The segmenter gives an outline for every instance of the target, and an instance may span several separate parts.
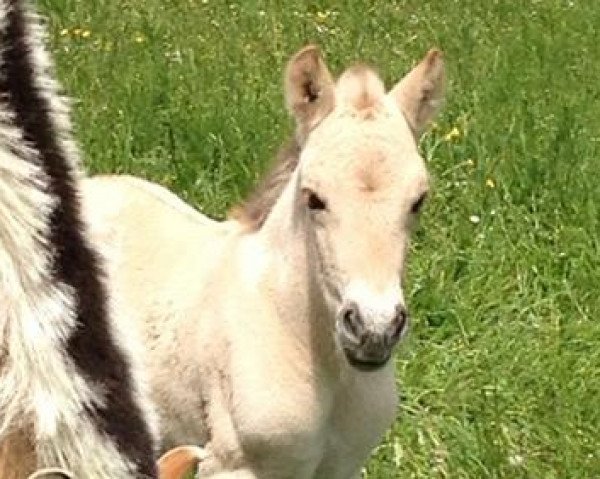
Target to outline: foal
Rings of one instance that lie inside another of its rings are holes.
[[[90,242],[80,213],[78,156],[71,138],[66,109],[57,92],[43,44],[38,20],[23,0],[0,0],[0,478],[5,479],[22,479],[39,467],[65,467],[78,479],[156,478],[151,413],[129,355],[111,323],[111,308],[101,260]]]
[[[345,479],[359,477],[362,464],[394,419],[397,402],[392,351],[408,326],[401,281],[410,229],[427,193],[428,175],[415,141],[442,101],[444,66],[440,52],[433,51],[387,94],[377,74],[365,67],[350,68],[335,82],[316,47],[307,47],[292,57],[285,75],[287,105],[297,121],[296,146],[291,148],[260,191],[237,210],[234,219],[219,223],[203,216],[160,187],[134,178],[108,177],[89,180],[83,189],[87,214],[92,219],[98,240],[112,243],[117,255],[110,269],[111,284],[124,293],[125,305],[137,314],[126,317],[143,332],[144,362],[150,373],[152,392],[162,420],[160,432],[166,448],[180,443],[203,444],[205,449],[198,468],[201,478],[295,478]]]

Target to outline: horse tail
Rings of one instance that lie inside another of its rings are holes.
[[[101,257],[91,244],[82,216],[78,188],[80,175],[79,156],[72,137],[66,102],[60,95],[44,45],[43,30],[39,19],[25,0],[0,0],[0,476],[21,479],[38,467],[63,467],[82,479],[156,478],[153,417],[127,346],[116,333],[111,318],[110,296]],[[31,454],[14,453],[14,443],[31,446]],[[19,460],[24,472],[18,473]],[[9,471],[7,464],[18,465]]]

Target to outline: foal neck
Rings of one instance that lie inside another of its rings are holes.
[[[295,343],[305,345],[315,360],[330,362],[336,357],[334,339],[334,324],[316,280],[314,261],[308,249],[307,233],[304,214],[297,200],[298,188],[298,172],[295,171],[262,227],[254,235],[263,249],[267,259],[264,276],[269,285],[269,299],[277,313],[277,319],[288,334],[293,335]]]

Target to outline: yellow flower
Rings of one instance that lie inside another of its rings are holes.
[[[144,36],[140,34],[137,34],[135,37],[135,42],[139,43],[143,43],[145,40]]]
[[[451,141],[460,137],[461,135],[460,131],[457,127],[453,127],[452,130],[445,135],[444,138],[445,141]]]
[[[316,18],[317,22],[322,23],[324,23],[328,18],[330,14],[331,13],[327,12],[318,11],[316,14]]]
[[[74,28],[76,29],[73,29],[72,33],[74,34],[72,35],[78,36],[82,34],[82,29],[78,28]]]
[[[495,188],[496,185],[493,179],[488,177],[485,183],[488,188]]]
[[[91,36],[91,31],[89,30],[83,30],[80,37],[87,38]]]
[[[65,28],[61,30],[60,33],[61,36],[65,36],[68,35],[69,31],[67,28]]]

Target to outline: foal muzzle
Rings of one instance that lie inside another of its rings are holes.
[[[408,316],[405,308],[401,305],[396,306],[394,316],[377,327],[377,323],[367,322],[363,317],[357,304],[352,302],[341,309],[337,320],[339,340],[348,362],[354,367],[363,371],[373,371],[381,368],[389,361],[395,346],[403,335],[408,325]]]

